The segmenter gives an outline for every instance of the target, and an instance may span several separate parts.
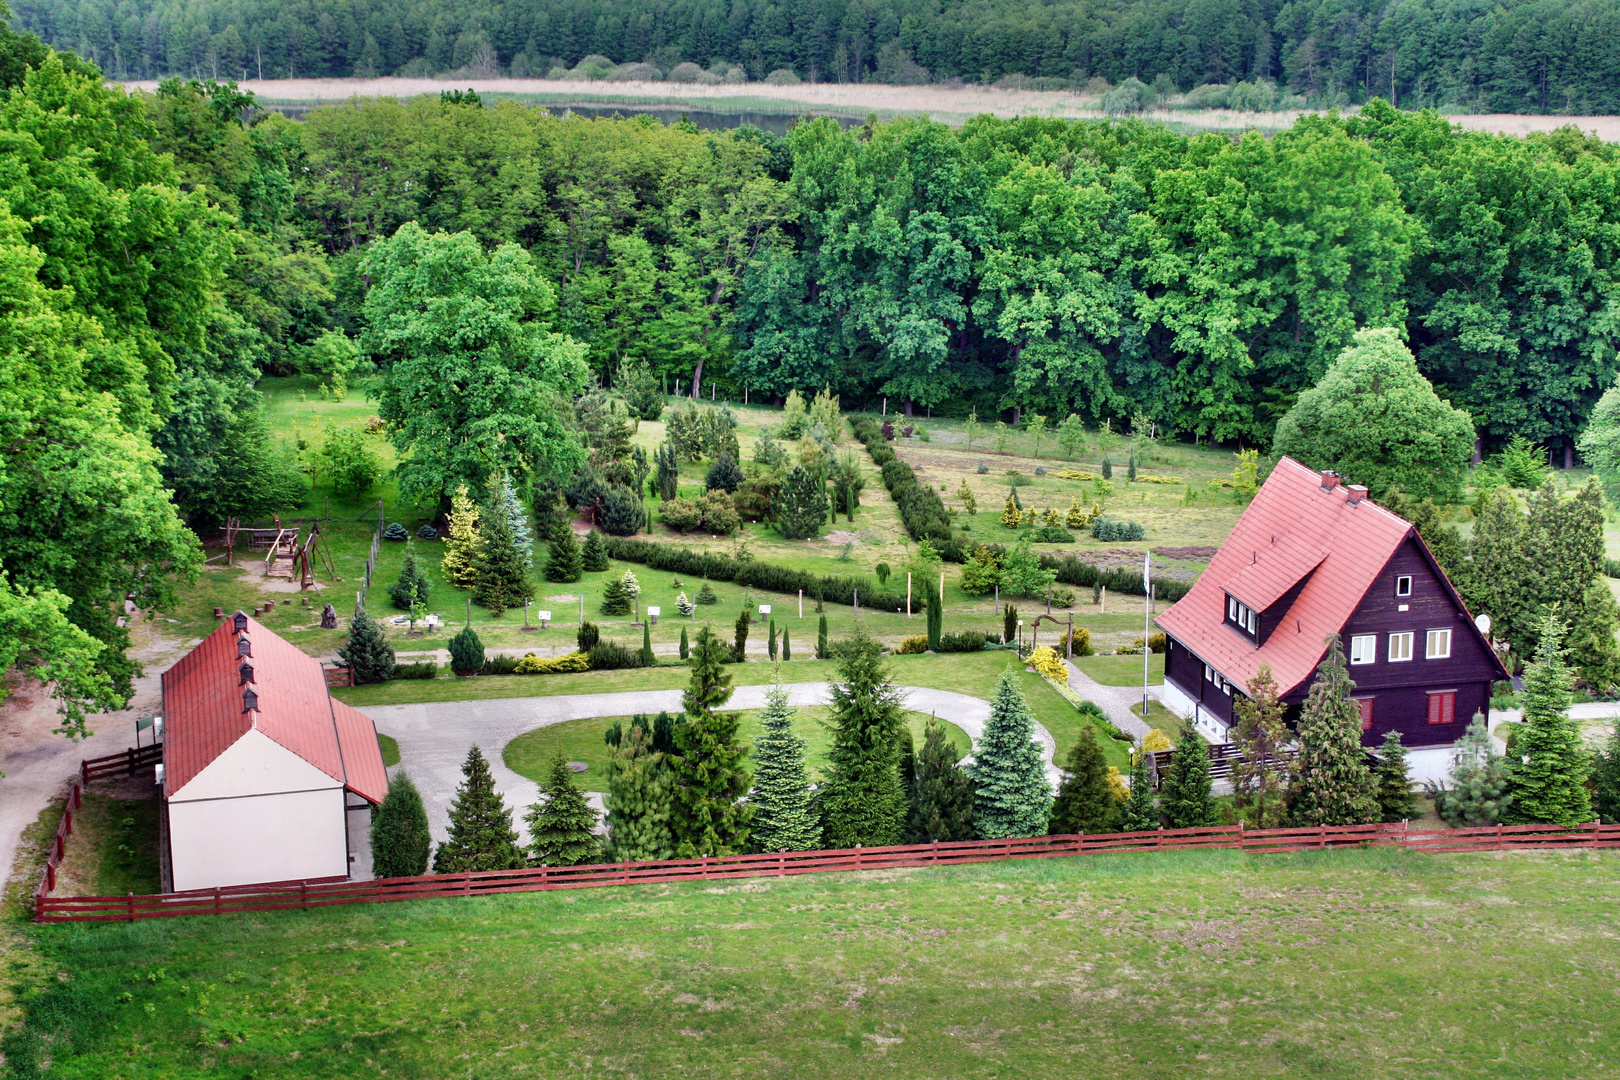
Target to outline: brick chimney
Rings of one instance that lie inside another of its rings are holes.
[[[1324,470],[1321,475],[1321,486],[1323,490],[1331,492],[1338,486],[1340,479],[1340,475],[1336,472],[1332,470]]]
[[[1348,488],[1347,502],[1351,505],[1355,505],[1365,498],[1368,490],[1365,486],[1359,485],[1350,485]]]

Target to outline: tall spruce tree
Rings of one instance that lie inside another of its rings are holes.
[[[413,876],[426,873],[432,846],[427,815],[419,792],[404,770],[397,770],[390,779],[386,796],[371,819],[370,838],[374,876],[378,878]]]
[[[1592,821],[1591,797],[1586,785],[1592,763],[1583,743],[1578,723],[1569,717],[1571,673],[1566,663],[1563,642],[1565,629],[1553,610],[1542,619],[1534,662],[1527,666],[1524,677],[1524,710],[1522,724],[1515,730],[1508,762],[1511,802],[1502,820],[1512,824],[1547,823],[1569,826]]]
[[[1290,738],[1284,719],[1286,707],[1279,698],[1277,685],[1269,665],[1261,664],[1247,685],[1247,694],[1233,697],[1239,721],[1235,730],[1235,741],[1241,749],[1241,757],[1233,766],[1234,805],[1242,820],[1250,827],[1263,829],[1280,827],[1285,820],[1288,777],[1284,748]]]
[[[1086,724],[1063,762],[1064,775],[1052,807],[1049,831],[1053,834],[1095,833],[1112,832],[1118,827],[1122,808],[1110,783],[1106,759],[1090,725]]]
[[[359,608],[351,620],[347,642],[338,651],[339,658],[350,667],[354,685],[386,682],[393,677],[396,666],[395,654],[381,626],[364,608]]]
[[[1189,727],[1184,728],[1176,742],[1170,765],[1160,788],[1161,804],[1167,826],[1171,828],[1203,828],[1216,824],[1215,808],[1211,793],[1212,783],[1207,745],[1200,735]]]
[[[394,606],[399,610],[407,611],[415,604],[426,605],[430,591],[430,582],[420,571],[413,542],[408,542],[400,575],[396,582],[388,587],[388,592]]]
[[[881,648],[860,623],[854,635],[838,649],[839,680],[831,686],[831,713],[827,722],[831,730],[826,779],[818,793],[823,826],[824,843],[831,848],[889,845],[903,842],[908,811],[896,759],[897,734],[903,722],[899,691],[887,666],[881,661]]]
[[[1372,778],[1361,745],[1360,709],[1350,695],[1355,685],[1349,676],[1338,635],[1327,638],[1328,650],[1305,700],[1297,727],[1298,754],[1295,760],[1289,796],[1289,816],[1300,826],[1368,824],[1376,819],[1377,809]]]
[[[580,566],[588,574],[599,574],[608,568],[607,542],[602,539],[602,533],[594,529],[585,534],[585,543],[580,552]]]
[[[925,727],[923,744],[917,754],[907,838],[914,843],[969,840],[973,838],[973,780],[959,765],[960,755],[943,724],[931,716]]]
[[[1003,670],[991,701],[991,711],[970,772],[975,782],[974,816],[976,833],[985,840],[1044,835],[1048,828],[1053,799],[1039,744],[1034,739],[1034,719],[1010,669]]]
[[[1477,712],[1464,734],[1454,745],[1449,780],[1436,788],[1436,808],[1440,817],[1455,828],[1492,826],[1501,820],[1511,802],[1508,762],[1494,750],[1493,739],[1484,716]]]
[[[1529,651],[1537,592],[1534,583],[1534,571],[1525,544],[1526,519],[1510,491],[1498,488],[1475,518],[1468,544],[1469,557],[1465,573],[1456,584],[1473,612],[1491,615],[1493,637],[1509,642],[1516,653]]]
[[[1620,721],[1616,723],[1605,746],[1595,757],[1592,776],[1594,792],[1594,808],[1597,816],[1606,824],[1620,824]]]
[[[908,808],[913,804],[915,792],[916,760],[916,745],[909,726],[903,719],[896,737],[896,760],[901,782],[902,795]]]
[[[792,724],[797,710],[789,705],[787,691],[779,683],[767,692],[766,705],[758,717],[763,731],[754,744],[754,784],[748,800],[754,811],[751,836],[754,850],[762,852],[802,851],[816,849],[820,844],[821,827],[812,804],[808,772],[805,761],[806,742],[793,731]]]
[[[606,847],[608,858],[614,861],[648,861],[672,858],[676,852],[672,825],[673,804],[672,775],[665,754],[653,747],[653,734],[638,718],[622,738],[608,765],[606,804],[608,833]]]
[[[1140,831],[1158,828],[1160,822],[1148,762],[1148,751],[1139,750],[1133,753],[1129,795],[1122,805],[1119,825],[1120,831]]]
[[[548,581],[559,583],[577,582],[581,579],[583,568],[582,553],[572,528],[565,522],[554,534],[549,546],[550,550],[545,572]]]
[[[597,816],[575,784],[572,772],[559,747],[540,789],[542,798],[530,807],[525,817],[530,836],[528,855],[530,866],[575,866],[600,861],[603,852],[594,831],[597,824]]]
[[[503,476],[499,483],[496,502],[512,533],[514,545],[522,555],[526,568],[532,568],[535,543],[535,536],[528,510],[524,507],[513,482],[509,476]]]
[[[747,849],[751,809],[739,801],[748,789],[747,747],[737,742],[737,714],[718,711],[732,695],[731,677],[724,667],[729,657],[726,645],[705,624],[696,635],[690,660],[691,678],[682,698],[686,721],[675,729],[676,756],[672,762],[675,788],[673,827],[679,857],[730,855]]]
[[[1419,815],[1409,772],[1407,752],[1397,731],[1388,731],[1378,751],[1379,759],[1374,771],[1379,821],[1389,823],[1408,821]]]
[[[512,529],[510,516],[499,504],[501,489],[497,482],[492,492],[492,502],[483,515],[474,557],[474,572],[473,601],[497,617],[508,608],[519,606],[534,596],[533,584],[529,577],[530,560],[520,549]]]
[[[457,873],[520,868],[525,865],[525,858],[512,824],[511,813],[495,786],[489,766],[479,747],[473,744],[463,764],[463,781],[458,787],[449,814],[449,832],[447,840],[438,846],[434,856],[433,869],[435,873]]]

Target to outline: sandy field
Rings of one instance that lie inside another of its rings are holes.
[[[1017,90],[978,86],[887,86],[872,84],[808,84],[777,86],[760,83],[705,85],[658,82],[614,82],[496,78],[431,79],[425,78],[381,78],[373,79],[319,79],[247,80],[240,85],[268,102],[311,104],[360,97],[406,97],[468,87],[483,93],[514,95],[543,104],[622,105],[649,108],[688,108],[716,112],[812,113],[860,117],[876,111],[880,116],[927,115],[948,123],[960,123],[972,116],[986,113],[1000,117],[1032,115],[1077,119],[1102,117],[1095,95],[1061,91]],[[1470,129],[1521,135],[1572,124],[1608,140],[1620,139],[1620,116],[1549,116],[1481,114],[1451,116],[1453,122]],[[1309,109],[1267,113],[1160,109],[1144,115],[1150,119],[1198,130],[1278,129],[1286,127]],[[156,82],[136,81],[125,84],[130,89],[154,90]]]

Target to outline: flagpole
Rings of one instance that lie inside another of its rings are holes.
[[[1143,568],[1144,602],[1144,625],[1143,654],[1144,658],[1143,681],[1142,715],[1145,719],[1149,716],[1149,687],[1151,648],[1151,630],[1152,592],[1150,581],[1150,552],[1145,552]]]

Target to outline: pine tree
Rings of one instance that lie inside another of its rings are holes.
[[[695,597],[695,603],[699,605],[711,605],[717,603],[719,597],[714,592],[710,584],[706,580],[701,586]]]
[[[600,630],[594,622],[586,621],[580,624],[576,632],[576,642],[577,650],[581,652],[589,652],[600,640]]]
[[[754,784],[748,800],[754,811],[751,836],[754,851],[768,852],[813,850],[820,845],[821,827],[812,806],[808,772],[805,761],[806,742],[791,729],[796,710],[788,704],[788,694],[779,684],[767,692],[766,705],[759,715],[762,732],[755,742],[754,755],[755,765]]]
[[[346,644],[338,650],[339,658],[350,668],[354,685],[386,682],[393,677],[396,665],[395,652],[388,643],[382,627],[361,607],[351,621]]]
[[[1389,730],[1379,750],[1379,761],[1374,770],[1379,816],[1378,821],[1389,823],[1408,821],[1419,815],[1409,773],[1407,753],[1396,730]]]
[[[470,495],[466,484],[461,484],[453,495],[445,547],[441,562],[441,572],[445,579],[459,587],[468,588],[475,584],[475,562],[479,524],[479,509]]]
[[[1491,736],[1484,716],[1476,712],[1468,729],[1455,744],[1449,781],[1436,789],[1436,808],[1441,818],[1454,827],[1481,827],[1498,823],[1511,802],[1508,762],[1495,752]]]
[[[1017,610],[1013,604],[1005,604],[1003,611],[1003,631],[1002,638],[1003,644],[1011,644],[1015,642],[1018,630]]]
[[[1283,749],[1289,738],[1284,719],[1286,706],[1279,700],[1277,687],[1269,665],[1261,664],[1256,674],[1247,684],[1247,696],[1234,696],[1234,706],[1239,718],[1234,737],[1241,750],[1241,756],[1233,769],[1234,804],[1243,821],[1250,827],[1263,829],[1280,827],[1285,820],[1288,779]]]
[[[741,663],[746,660],[746,648],[751,622],[751,614],[746,605],[740,612],[734,626],[734,633],[733,656],[734,662]]]
[[[528,576],[529,560],[518,548],[508,515],[497,504],[484,514],[475,550],[473,600],[497,617],[508,608],[520,605],[534,596],[533,585]],[[501,490],[497,487],[493,493],[498,500]]]
[[[943,617],[943,603],[937,579],[931,573],[925,584],[926,628],[929,651],[940,652]]]
[[[371,819],[370,836],[374,876],[380,878],[414,876],[426,873],[432,846],[428,821],[419,791],[404,771],[400,769],[390,778],[387,793]]]
[[[923,744],[917,755],[912,801],[908,826],[909,840],[914,843],[970,840],[974,836],[973,813],[973,780],[958,764],[960,756],[942,723],[932,716],[926,725]]]
[[[751,810],[739,801],[748,789],[747,746],[736,743],[737,715],[718,711],[732,695],[731,677],[725,670],[727,646],[705,625],[697,633],[690,662],[692,673],[682,699],[686,722],[675,729],[676,756],[673,765],[675,797],[673,827],[679,857],[728,855],[746,850]]]
[[[1215,806],[1211,795],[1212,783],[1207,745],[1197,732],[1188,727],[1184,729],[1173,752],[1170,765],[1160,788],[1161,804],[1168,828],[1202,828],[1216,824]]]
[[[671,822],[673,810],[672,776],[665,754],[653,747],[653,734],[642,725],[639,716],[622,738],[608,765],[606,805],[608,833],[606,848],[608,858],[613,861],[651,861],[673,858],[675,849]]]
[[[1570,826],[1592,821],[1591,799],[1586,784],[1592,762],[1583,744],[1579,724],[1568,716],[1571,677],[1562,643],[1565,629],[1553,611],[1542,619],[1534,662],[1526,667],[1523,723],[1515,730],[1509,767],[1511,801],[1503,820],[1511,824],[1548,823]]]
[[[816,659],[825,660],[830,658],[830,653],[828,631],[828,621],[824,614],[819,617],[816,653]]]
[[[1617,722],[1603,751],[1596,755],[1593,768],[1594,806],[1597,815],[1605,824],[1620,824],[1620,722]]]
[[[388,592],[393,604],[398,610],[408,611],[415,604],[426,604],[429,595],[430,583],[419,569],[413,543],[408,543],[399,577],[395,584],[388,586]]]
[[[621,616],[630,614],[632,608],[630,596],[622,579],[611,579],[604,585],[600,608],[602,614],[610,616]]]
[[[784,627],[781,640],[781,660],[786,662],[791,660],[791,648],[788,628]]]
[[[512,824],[511,815],[495,785],[487,762],[477,745],[470,748],[462,770],[464,779],[458,787],[449,815],[448,839],[437,847],[432,868],[435,873],[457,873],[520,868],[526,863]]]
[[[1090,726],[1086,724],[1063,762],[1064,775],[1052,807],[1049,831],[1053,834],[1101,833],[1115,831],[1119,823],[1121,807],[1109,782],[1106,760]]]
[[[573,866],[601,861],[602,849],[594,832],[597,822],[596,814],[574,783],[572,771],[559,749],[549,768],[546,780],[540,785],[542,798],[530,807],[525,817],[530,836],[528,851],[529,864],[535,866]]]
[[[655,659],[650,639],[650,619],[645,619],[643,623],[643,641],[640,655],[643,666],[655,666]]]
[[[581,550],[572,528],[565,522],[550,543],[550,553],[546,568],[546,577],[548,581],[559,583],[577,582],[581,579],[583,567]]]
[[[660,499],[667,502],[677,497],[679,481],[679,461],[675,450],[667,439],[655,450],[654,461],[656,468],[656,483]]]
[[[860,623],[853,637],[839,648],[839,680],[831,686],[831,713],[827,721],[831,732],[826,779],[818,793],[826,846],[834,848],[896,844],[904,839],[907,810],[896,760],[896,735],[903,722],[899,691],[881,657],[881,648]]]
[[[687,628],[682,626],[679,647],[679,657],[683,662],[689,659],[689,645]]]
[[[586,572],[602,572],[608,570],[610,565],[605,543],[600,532],[594,529],[587,535],[582,552],[582,569]]]
[[[903,720],[896,735],[896,761],[901,783],[902,798],[907,809],[913,804],[915,795],[916,763],[916,752],[915,741],[909,726]]]
[[[1297,728],[1298,755],[1295,760],[1288,801],[1290,818],[1300,826],[1369,824],[1378,814],[1373,783],[1361,745],[1362,730],[1359,707],[1350,697],[1355,685],[1350,679],[1338,635],[1328,637],[1328,650],[1303,705]]]
[[[1113,464],[1110,456],[1105,456],[1102,462],[1101,469],[1102,475],[1104,480],[1111,480],[1113,476]]]
[[[771,505],[771,523],[785,539],[803,539],[817,535],[828,514],[828,505],[824,480],[819,470],[796,465],[789,469]]]
[[[980,838],[989,839],[1044,835],[1048,828],[1052,799],[1039,744],[1035,741],[1032,715],[1010,668],[1003,671],[991,702],[991,712],[970,773],[975,781],[975,828]]]
[[[485,659],[485,651],[480,638],[469,625],[452,636],[447,644],[452,672],[457,675],[475,675],[481,672]]]
[[[1155,829],[1159,826],[1160,820],[1148,765],[1148,752],[1144,749],[1133,753],[1129,795],[1122,806],[1119,827],[1121,831],[1139,831]]]

